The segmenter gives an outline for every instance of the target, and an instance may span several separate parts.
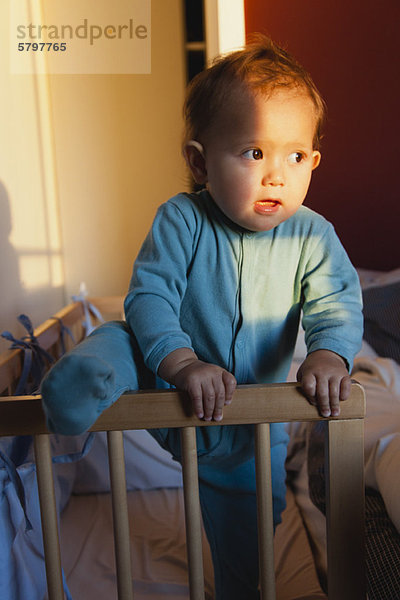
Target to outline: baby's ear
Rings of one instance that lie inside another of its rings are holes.
[[[312,162],[313,160],[312,168],[313,170],[319,166],[321,159],[321,154],[320,152],[315,150],[312,154]]]
[[[197,184],[205,184],[207,181],[207,172],[203,146],[198,142],[194,140],[189,140],[185,145],[183,149],[183,154],[194,179]]]

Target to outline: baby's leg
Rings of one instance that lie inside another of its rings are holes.
[[[41,390],[48,428],[52,431],[68,435],[80,434],[90,428],[101,413],[115,401],[126,391],[154,387],[154,376],[145,368],[141,355],[136,346],[135,339],[130,333],[126,323],[119,321],[112,321],[102,325],[89,336],[59,360],[43,380]]]
[[[197,440],[200,500],[204,525],[212,553],[215,580],[216,600],[259,600],[258,587],[259,571],[254,449],[254,426],[241,426],[197,427]],[[282,424],[271,424],[271,460],[274,527],[281,521],[281,514],[285,507],[286,485],[285,487],[286,472],[284,467],[288,440],[288,436]],[[181,459],[179,431],[175,429],[150,431],[165,449],[169,450],[177,461]]]
[[[259,599],[258,586],[259,575],[258,556],[257,515],[255,478],[255,465],[253,457],[243,462],[234,462],[236,456],[232,456],[231,464],[228,468],[225,459],[219,461],[215,458],[208,463],[199,462],[200,497],[204,524],[212,552],[217,600],[255,600]],[[286,475],[284,466],[288,437],[282,424],[273,424],[271,428],[271,454],[274,528],[281,520],[281,514],[285,507],[285,479]],[[244,426],[243,437],[248,436]],[[240,433],[240,427],[236,430]]]

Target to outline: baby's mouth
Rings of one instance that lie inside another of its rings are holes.
[[[256,212],[263,213],[268,213],[276,211],[280,205],[281,204],[280,200],[276,199],[267,199],[265,200],[260,200],[255,202],[254,204],[254,208]]]
[[[280,204],[280,200],[276,199],[267,199],[265,200],[256,201],[255,205],[256,204],[266,207],[272,207],[278,205],[276,204]]]

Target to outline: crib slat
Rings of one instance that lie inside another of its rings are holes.
[[[364,450],[364,437],[363,420],[344,421],[340,420],[330,420],[326,426],[325,468],[326,472],[326,497],[328,560],[328,600],[366,600],[365,561]]]
[[[123,441],[123,435],[122,431],[108,431],[107,433],[109,464],[112,498],[115,549],[118,591],[118,600],[133,600],[132,576],[131,565],[129,523],[126,486],[126,480]]]
[[[43,539],[45,559],[48,595],[49,600],[63,600],[64,598],[61,564],[61,558],[59,542],[56,504],[54,488],[50,442],[49,434],[39,434],[34,437],[34,450],[35,454],[37,475]]]
[[[190,600],[204,600],[204,579],[203,568],[201,512],[199,498],[199,492],[197,458],[196,431],[195,427],[185,427],[180,430],[181,439],[182,461],[182,471],[184,487],[184,496],[187,550],[189,578]]]
[[[268,423],[264,423],[255,425],[255,454],[257,497],[258,525],[259,551],[260,577],[261,596],[263,600],[276,600],[273,544],[274,533],[273,528],[273,514],[271,472],[270,433],[270,427]]]

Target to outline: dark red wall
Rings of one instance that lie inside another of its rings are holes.
[[[246,34],[258,31],[270,35],[276,42],[285,47],[310,71],[328,106],[328,119],[322,146],[322,161],[314,176],[306,204],[321,213],[333,223],[354,264],[360,267],[385,270],[400,267],[400,129],[399,125],[400,103],[400,0],[302,0],[245,0]]]

